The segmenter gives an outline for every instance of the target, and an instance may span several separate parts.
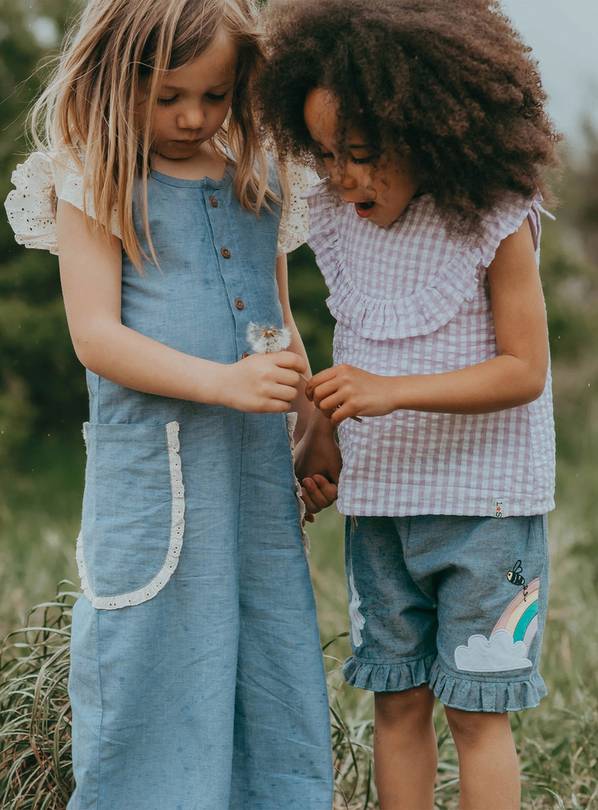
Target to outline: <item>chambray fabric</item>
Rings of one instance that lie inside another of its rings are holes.
[[[410,517],[359,517],[346,520],[346,566],[350,604],[352,655],[344,665],[344,676],[351,685],[376,692],[401,692],[427,683],[444,705],[468,711],[489,712],[516,711],[536,706],[547,691],[538,668],[547,609],[548,583],[546,516],[500,518],[434,515]]]
[[[331,810],[332,774],[327,695],[312,589],[302,539],[286,415],[245,414],[221,407],[169,399],[129,390],[89,372],[90,419],[85,431],[88,454],[80,546],[88,590],[74,606],[69,690],[73,709],[73,752],[76,789],[67,808],[75,810]],[[249,350],[245,333],[249,322],[282,325],[275,278],[278,212],[256,218],[237,204],[230,170],[221,182],[180,180],[155,172],[149,178],[149,218],[160,267],[146,263],[142,276],[123,258],[122,319],[127,326],[183,352],[223,363],[233,363]],[[165,426],[177,422],[180,447],[176,463],[184,491],[184,529],[173,570],[166,571],[156,594],[138,605],[98,610],[91,602],[145,588],[157,576],[167,557],[172,531],[172,475]]]

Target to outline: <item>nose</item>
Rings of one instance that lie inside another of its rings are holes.
[[[201,129],[205,121],[205,116],[201,103],[195,103],[188,106],[180,112],[177,121],[177,125],[180,129],[197,130]]]
[[[354,190],[358,184],[357,179],[353,177],[347,166],[341,166],[335,165],[335,166],[331,173],[331,179],[334,186],[339,190],[350,191]]]

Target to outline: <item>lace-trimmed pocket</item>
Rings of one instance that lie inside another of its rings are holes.
[[[86,478],[81,531],[77,543],[77,560],[83,593],[96,609],[112,610],[137,605],[154,598],[168,582],[177,567],[183,543],[185,510],[185,499],[180,456],[179,423],[172,422],[166,425],[136,424],[84,424],[84,435],[87,452]]]
[[[295,447],[294,434],[298,419],[298,414],[294,412],[286,413],[286,424],[291,450],[291,457],[293,468],[293,476],[296,500],[298,508],[301,533],[305,550],[309,553],[310,543],[306,530],[306,507],[302,497],[302,487],[294,471],[295,453]]]

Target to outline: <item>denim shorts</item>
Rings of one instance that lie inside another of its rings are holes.
[[[444,705],[468,711],[499,712],[517,711],[536,706],[547,691],[538,669],[543,631],[547,612],[548,579],[547,516],[502,518],[453,516],[376,517],[346,518],[346,560],[353,655],[344,664],[345,679],[354,686],[375,692],[401,692],[427,683]]]

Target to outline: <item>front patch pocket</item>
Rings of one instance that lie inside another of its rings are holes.
[[[77,543],[77,560],[83,593],[95,608],[109,610],[136,605],[154,598],[167,583],[176,569],[182,547],[184,531],[185,504],[179,441],[179,423],[172,422],[166,425],[134,424],[84,424],[84,435],[87,452],[86,478],[81,531]]]

